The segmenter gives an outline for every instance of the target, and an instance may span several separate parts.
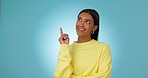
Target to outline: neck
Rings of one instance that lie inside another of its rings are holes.
[[[91,37],[85,37],[79,36],[77,42],[78,43],[88,42],[88,41],[92,40]]]

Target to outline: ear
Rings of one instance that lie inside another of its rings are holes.
[[[98,25],[94,25],[96,26],[93,26],[93,31],[96,31],[98,27]]]

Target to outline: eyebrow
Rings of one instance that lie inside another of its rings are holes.
[[[84,20],[91,21],[93,20],[87,19]]]

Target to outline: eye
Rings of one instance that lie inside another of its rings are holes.
[[[87,20],[86,23],[89,24],[90,24],[90,21]]]
[[[81,22],[83,20],[80,18],[79,17],[77,21]]]

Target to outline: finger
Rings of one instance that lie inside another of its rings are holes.
[[[63,31],[61,27],[60,28],[60,35],[63,35]]]
[[[64,37],[67,39],[69,39],[69,37],[67,36]]]
[[[68,36],[68,34],[64,33],[63,32],[63,36]]]
[[[66,38],[66,36],[65,35],[61,35],[60,40],[65,40]]]
[[[62,36],[65,41],[67,38],[70,38],[65,34],[62,35]]]
[[[68,37],[68,34],[63,34],[62,36]]]

